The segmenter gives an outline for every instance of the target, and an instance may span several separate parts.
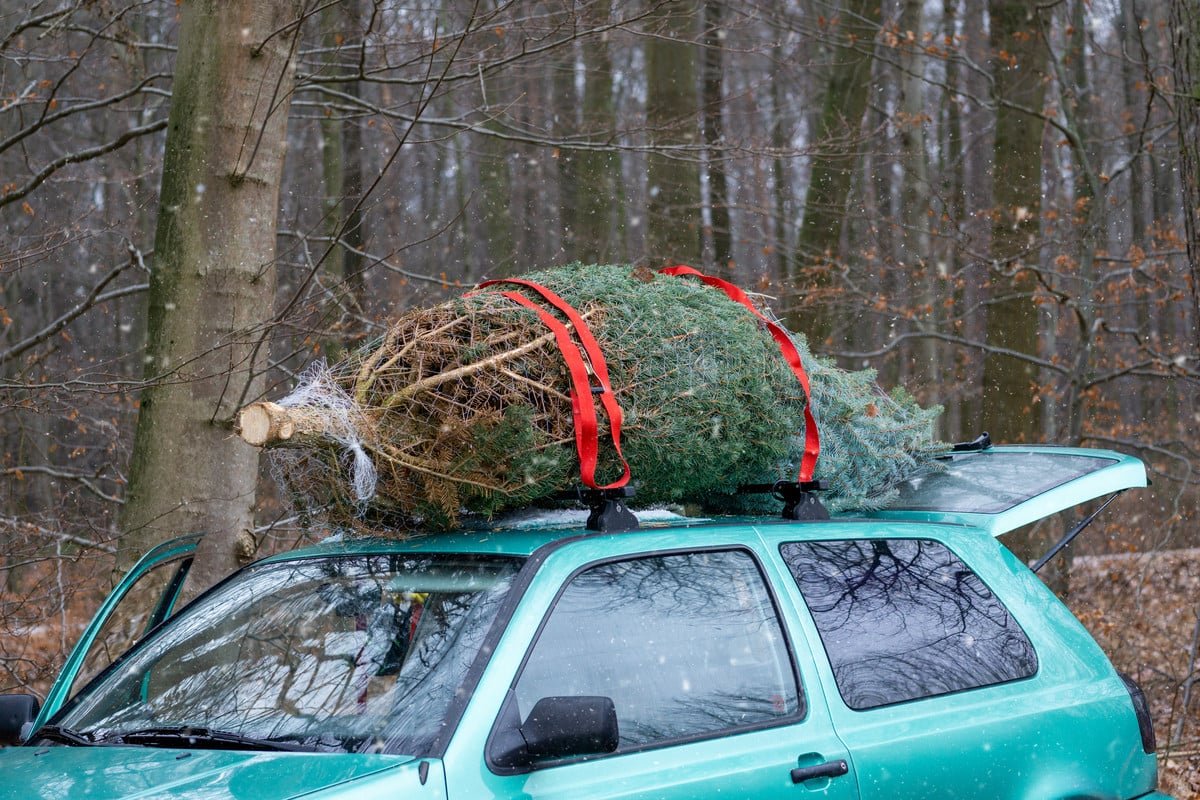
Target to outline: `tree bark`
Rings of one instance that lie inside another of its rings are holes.
[[[178,56],[165,151],[154,263],[150,282],[146,376],[152,383],[142,393],[126,500],[122,516],[117,568],[126,569],[142,550],[170,536],[199,531],[205,535],[191,573],[191,586],[199,591],[239,565],[235,541],[252,527],[259,452],[233,435],[232,418],[240,406],[261,394],[275,281],[275,232],[300,5],[296,0],[193,0],[183,6]]]
[[[1183,215],[1190,276],[1194,352],[1200,356],[1200,12],[1192,0],[1171,0],[1171,21],[1174,34],[1172,43],[1177,99],[1176,103],[1180,148],[1180,180],[1184,205]]]
[[[1038,352],[1038,319],[1032,296],[1037,281],[1026,260],[1036,256],[1040,211],[1043,123],[1041,118],[1002,104],[1006,100],[1034,110],[1042,109],[1046,61],[1045,46],[1032,8],[1022,0],[992,0],[989,7],[992,31],[995,97],[1001,101],[996,118],[993,183],[995,208],[991,250],[993,264],[1000,267],[992,273],[987,339],[990,346],[1033,355]],[[984,425],[996,441],[1037,441],[1040,436],[1040,415],[1034,406],[1038,377],[1037,367],[1014,356],[989,353],[984,363]]]
[[[814,262],[823,263],[836,257],[845,218],[845,209],[857,161],[858,140],[866,107],[873,61],[871,48],[881,20],[881,9],[879,0],[848,0],[840,17],[830,58],[831,64],[820,118],[812,146],[816,148],[797,244],[798,254],[793,267],[799,272]],[[789,308],[787,318],[794,328],[802,332],[815,344],[824,341],[832,326],[828,314],[809,308]],[[819,289],[824,281],[800,274],[791,276],[789,289],[803,299],[803,289]]]
[[[724,101],[722,87],[724,71],[722,62],[723,52],[722,4],[716,0],[706,0],[704,11],[703,106],[704,139],[707,159],[711,226],[712,260],[718,274],[732,277],[735,271],[733,262],[729,194],[726,173],[726,152],[723,119]]]
[[[647,120],[651,142],[656,145],[685,145],[694,148],[672,154],[651,153],[647,158],[648,210],[646,255],[653,262],[696,263],[701,255],[701,206],[698,133],[697,49],[693,41],[699,10],[693,3],[670,5],[652,17],[657,34],[646,43],[647,81]]]
[[[582,150],[564,152],[562,180],[564,237],[569,258],[588,264],[607,264],[623,255],[623,237],[620,233],[624,212],[620,173],[620,155],[617,151]],[[613,73],[611,47],[607,35],[588,35],[581,44],[580,57],[583,61],[583,89],[581,131],[594,145],[612,141],[617,132],[617,106],[613,99]],[[584,6],[582,21],[584,28],[607,24],[612,16],[612,0],[605,0],[593,6]],[[574,58],[569,72],[564,72],[574,85]]]
[[[1047,65],[1045,45],[1034,9],[1022,0],[991,0],[989,7],[994,95],[997,104],[992,181],[994,194],[992,238],[986,341],[989,346],[1032,355],[1038,354],[1038,318],[1032,295],[1035,289],[1040,226],[1043,119],[1005,104],[1012,103],[1040,112],[1044,99],[1044,76]],[[983,425],[997,442],[1035,442],[1041,439],[1041,413],[1035,402],[1039,388],[1037,367],[1020,358],[991,351],[983,358]],[[1026,563],[1040,555],[1053,534],[1048,525],[1034,525],[1007,534],[1002,541]],[[1065,582],[1058,573],[1041,575],[1053,589],[1065,590]]]
[[[963,93],[961,127],[962,247],[960,318],[964,337],[971,341],[984,342],[988,325],[988,307],[984,301],[988,276],[987,260],[992,248],[993,173],[991,167],[995,152],[995,110],[983,102],[988,94],[989,76],[980,65],[987,64],[989,49],[985,20],[986,0],[964,0],[962,27],[964,31],[963,51],[968,64],[956,64],[957,84]],[[972,440],[985,430],[983,386],[984,360],[978,353],[971,351],[961,355],[964,380],[968,387],[960,404],[957,437],[960,441]]]

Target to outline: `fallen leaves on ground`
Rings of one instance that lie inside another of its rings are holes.
[[[1200,554],[1200,548],[1139,554],[1077,557],[1072,563],[1068,604],[1105,650],[1116,667],[1134,678],[1149,698],[1155,723],[1160,767],[1160,789],[1181,800],[1200,799]]]

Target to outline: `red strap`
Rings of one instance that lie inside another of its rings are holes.
[[[780,348],[786,361],[799,381],[805,393],[807,401],[804,408],[805,430],[805,447],[798,474],[798,482],[805,483],[812,481],[818,456],[820,451],[819,434],[815,418],[812,412],[812,396],[809,380],[792,339],[782,327],[764,316],[753,303],[742,289],[733,284],[716,277],[704,274],[692,267],[683,264],[658,270],[663,274],[674,276],[685,275],[694,275],[706,284],[722,290],[729,298],[743,305],[765,324]]]
[[[516,292],[502,292],[504,296],[533,311],[552,332],[567,365],[572,381],[571,395],[577,450],[580,461],[581,479],[585,486],[595,489],[614,489],[627,485],[632,473],[622,454],[620,441],[623,416],[612,390],[602,350],[583,317],[567,302],[547,288],[533,282],[521,279],[498,279],[480,283],[478,289],[500,283],[510,283],[533,289],[568,318],[583,346],[583,353],[571,337],[571,329],[533,301]],[[616,480],[606,485],[597,485],[595,475],[598,463],[599,429],[589,374],[594,374],[600,384],[600,398],[608,417],[614,448],[624,468],[623,474]]]

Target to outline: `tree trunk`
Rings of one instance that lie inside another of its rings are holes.
[[[706,0],[704,12],[703,106],[704,139],[708,169],[711,224],[712,260],[718,274],[733,276],[731,227],[728,188],[726,174],[726,151],[722,116],[724,105],[722,86],[723,24],[721,3],[714,0]]]
[[[364,243],[363,216],[359,205],[362,193],[361,136],[357,121],[330,110],[320,123],[323,190],[322,210],[326,235],[331,239],[322,265],[341,310],[340,317],[326,316],[324,325],[333,329],[322,340],[322,353],[329,362],[337,361],[363,328],[357,320],[363,316],[365,300],[362,251]],[[359,24],[357,2],[346,0],[339,8],[331,6],[323,9],[322,20],[326,29],[323,38],[325,47],[334,52],[339,45],[339,31],[344,27],[353,29]],[[349,81],[343,88],[344,93],[360,98],[361,89],[358,81]]]
[[[964,54],[971,65],[956,65],[957,83],[964,94],[961,113],[962,193],[962,282],[960,311],[963,336],[971,342],[984,342],[988,326],[988,307],[984,301],[988,276],[987,260],[992,248],[991,210],[993,202],[993,175],[991,167],[995,149],[995,127],[996,111],[981,101],[988,96],[989,76],[973,66],[987,63],[989,50],[985,22],[986,0],[964,0],[962,27],[964,31]],[[968,387],[960,406],[957,436],[962,441],[971,440],[985,430],[983,385],[984,359],[976,352],[970,351],[961,355],[964,381]]]
[[[691,3],[672,5],[652,17],[656,34],[646,43],[647,97],[646,105],[649,134],[654,145],[683,145],[686,149],[669,154],[652,153],[647,157],[648,211],[646,255],[653,263],[697,263],[701,254],[701,209],[698,128],[699,105],[696,78],[697,49],[693,41],[697,10]]]
[[[562,153],[559,174],[564,247],[568,259],[588,263],[613,263],[624,256],[622,227],[624,216],[620,154],[614,150],[567,150]],[[613,80],[614,74],[608,34],[586,36],[575,53],[560,68],[560,114],[574,117],[563,127],[591,144],[602,145],[611,142],[614,131],[618,130]],[[612,15],[611,0],[583,7],[581,23],[585,30],[607,24]],[[584,76],[582,98],[578,98],[574,87],[576,59],[582,61]],[[574,118],[576,103],[582,108],[578,118]]]
[[[816,147],[797,245],[798,256],[794,261],[796,270],[805,270],[806,264],[823,263],[836,256],[841,236],[846,204],[856,163],[857,142],[867,102],[872,64],[871,47],[878,29],[881,12],[879,0],[849,0],[839,18],[841,27],[835,29],[836,43],[831,49],[831,65],[820,119],[812,146]],[[808,308],[788,308],[788,321],[818,347],[831,328],[828,315]],[[800,274],[791,277],[789,294],[819,288],[823,282]]]
[[[1171,4],[1171,20],[1174,33],[1172,43],[1177,99],[1176,105],[1181,156],[1180,161],[1180,179],[1184,207],[1183,213],[1188,261],[1190,265],[1194,353],[1200,356],[1200,13],[1193,0],[1173,0]]]
[[[991,250],[993,263],[1001,268],[992,273],[987,338],[989,346],[1032,355],[1038,352],[1038,319],[1032,296],[1037,281],[1026,260],[1036,256],[1040,211],[1043,120],[1002,104],[1006,100],[1034,110],[1042,109],[1046,61],[1045,44],[1030,6],[1022,0],[992,0],[990,7],[994,61],[995,96],[1002,102],[997,111],[993,181],[995,208]],[[984,424],[996,441],[1037,441],[1040,437],[1040,415],[1034,406],[1038,377],[1037,368],[1017,357],[989,352],[984,364]]]
[[[275,238],[277,213],[300,5],[296,0],[196,0],[184,4],[164,161],[154,264],[150,283],[146,376],[152,383],[142,394],[126,501],[122,514],[118,569],[127,568],[142,550],[168,537],[197,531],[205,533],[192,574],[192,588],[201,589],[240,565],[236,543],[252,529],[259,453],[232,434],[232,415],[262,391],[275,279]]]
[[[990,0],[990,10],[994,96],[997,101],[993,170],[994,209],[991,248],[992,267],[986,337],[988,346],[1034,356],[1038,351],[1038,317],[1032,296],[1036,283],[1040,212],[1043,122],[1040,118],[1004,105],[1006,101],[1039,111],[1044,103],[1045,44],[1033,9],[1022,0]],[[1034,402],[1039,388],[1037,367],[1018,357],[992,351],[984,357],[982,418],[986,428],[997,442],[1033,442],[1041,440],[1041,415]],[[1004,544],[1026,563],[1041,554],[1052,531],[1043,524],[1014,531],[1004,537]],[[1054,589],[1066,589],[1056,575],[1042,575]]]

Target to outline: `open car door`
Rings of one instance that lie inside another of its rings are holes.
[[[1035,445],[1005,445],[949,454],[944,460],[945,470],[925,473],[900,484],[898,497],[886,509],[865,514],[869,518],[957,523],[977,527],[997,536],[1085,502],[1128,489],[1148,485],[1144,464],[1137,458],[1106,450]]]
[[[134,565],[105,600],[77,642],[50,690],[32,727],[36,730],[84,685],[114,661],[153,628],[173,614],[201,535],[196,534],[167,541],[153,548]]]

